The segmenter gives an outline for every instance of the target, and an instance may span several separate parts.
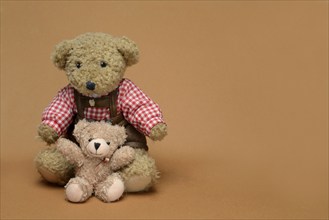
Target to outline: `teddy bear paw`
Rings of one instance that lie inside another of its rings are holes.
[[[163,123],[160,123],[158,124],[151,129],[150,136],[149,136],[152,140],[157,141],[159,141],[163,139],[167,134],[167,125]]]
[[[66,196],[67,200],[69,200],[71,202],[81,202],[84,193],[80,187],[79,184],[71,184],[66,187]]]
[[[76,178],[72,178],[65,187],[66,199],[71,202],[77,203],[86,201],[92,194],[93,190],[93,186],[85,179],[80,177],[74,177]]]
[[[49,170],[43,167],[39,167],[38,170],[38,171],[42,178],[48,182],[56,184],[63,186],[67,183],[61,179],[59,175],[57,175],[53,172],[52,172]]]
[[[113,182],[113,183],[109,188],[106,193],[106,201],[108,202],[112,202],[118,200],[122,195],[124,191],[124,184],[122,180],[118,178],[116,178]]]
[[[149,187],[151,184],[152,179],[151,178],[150,176],[131,176],[125,183],[127,193],[128,192],[135,192],[146,191]]]
[[[44,124],[40,124],[38,128],[38,133],[39,137],[49,145],[50,145],[56,142],[56,141],[59,137],[57,133],[53,128],[49,126]]]

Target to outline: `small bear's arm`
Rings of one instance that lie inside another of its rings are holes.
[[[81,150],[76,144],[69,140],[65,138],[59,138],[56,144],[57,149],[59,150],[68,161],[80,167],[82,165],[84,158],[83,154]]]
[[[115,151],[112,157],[110,162],[110,166],[113,171],[115,171],[131,163],[135,158],[135,150],[132,148],[128,146],[124,146]]]

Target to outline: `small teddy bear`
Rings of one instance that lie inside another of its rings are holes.
[[[76,124],[73,134],[80,146],[65,138],[59,138],[56,144],[57,149],[63,154],[63,156],[75,166],[75,177],[70,179],[65,187],[66,197],[69,202],[84,202],[94,193],[96,197],[105,202],[112,202],[118,200],[122,195],[124,191],[124,183],[120,175],[113,172],[131,163],[134,159],[135,154],[133,149],[127,146],[122,146],[126,140],[127,135],[123,126],[113,125],[103,121],[99,122],[89,122],[82,120]]]
[[[54,65],[65,72],[68,80],[68,85],[61,89],[42,114],[42,121],[38,128],[38,136],[49,145],[55,143],[58,138],[65,137],[75,142],[72,132],[76,123],[80,120],[84,119],[96,121],[106,121],[125,127],[127,135],[125,146],[128,146],[135,150],[135,160],[129,165],[119,171],[124,181],[127,192],[136,192],[148,190],[156,181],[159,176],[154,160],[148,153],[148,148],[146,136],[154,140],[161,140],[167,135],[167,126],[164,120],[159,106],[129,79],[124,78],[125,70],[130,66],[137,63],[139,59],[139,51],[135,42],[126,37],[117,37],[103,33],[86,33],[69,40],[65,40],[57,44],[52,54],[52,60]],[[37,170],[46,181],[61,185],[65,185],[72,176],[72,166],[61,154],[57,149],[49,147],[41,150],[36,157],[35,161]]]

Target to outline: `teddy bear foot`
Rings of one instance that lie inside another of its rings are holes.
[[[42,149],[37,155],[35,159],[35,165],[38,172],[45,181],[51,183],[61,185],[61,186],[66,184],[74,175],[74,169],[73,165],[69,163],[59,151],[54,147],[47,147],[49,148]]]
[[[118,200],[122,195],[124,191],[124,185],[123,181],[119,179],[115,179],[113,182],[113,183],[109,189],[108,189],[106,194],[107,200],[108,202],[112,202]]]
[[[39,173],[44,180],[50,183],[56,184],[58,185],[63,186],[67,183],[66,182],[62,180],[59,176],[60,175],[57,175],[46,169],[47,168],[40,167],[38,170]]]
[[[92,193],[92,188],[87,182],[87,181],[79,177],[75,177],[77,178],[72,178],[69,182],[65,187],[66,199],[71,202],[77,203],[86,201],[91,195]]]
[[[83,195],[84,193],[78,184],[70,184],[66,189],[66,198],[71,202],[78,203],[83,201]]]
[[[95,192],[95,196],[102,200],[104,202],[113,202],[120,199],[125,189],[124,184],[120,177],[119,178],[116,174],[115,176],[110,176],[103,182],[99,184],[96,188]]]
[[[152,180],[150,176],[137,176],[137,175],[129,178],[125,183],[125,187],[127,192],[136,192],[145,191],[151,186],[151,182]]]

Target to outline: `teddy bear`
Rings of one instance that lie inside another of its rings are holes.
[[[69,202],[84,202],[94,193],[95,196],[105,202],[112,202],[118,200],[122,195],[124,191],[124,184],[119,174],[114,171],[131,163],[134,159],[134,152],[133,148],[127,146],[123,146],[126,140],[127,135],[123,126],[113,125],[104,121],[96,122],[89,122],[84,119],[78,122],[74,128],[73,135],[79,145],[66,138],[59,138],[55,145],[62,154],[75,168],[75,177],[70,179],[65,188],[66,197]]]
[[[123,180],[126,192],[136,192],[148,190],[159,179],[159,172],[152,157],[148,153],[147,137],[156,141],[162,140],[167,134],[167,125],[163,118],[162,112],[158,105],[137,86],[130,80],[124,77],[125,69],[139,61],[139,51],[136,43],[126,37],[117,37],[104,33],[86,33],[69,40],[65,40],[56,45],[51,58],[56,67],[65,71],[69,84],[62,88],[42,114],[42,121],[38,128],[38,136],[49,146],[43,149],[36,155],[35,162],[37,170],[46,181],[64,186],[74,174],[74,166],[52,145],[59,137],[67,139],[77,143],[72,133],[77,122],[84,119],[91,121],[105,121],[114,125],[120,125],[126,129],[127,136],[125,144],[135,151],[135,159],[131,164],[118,171]]]

